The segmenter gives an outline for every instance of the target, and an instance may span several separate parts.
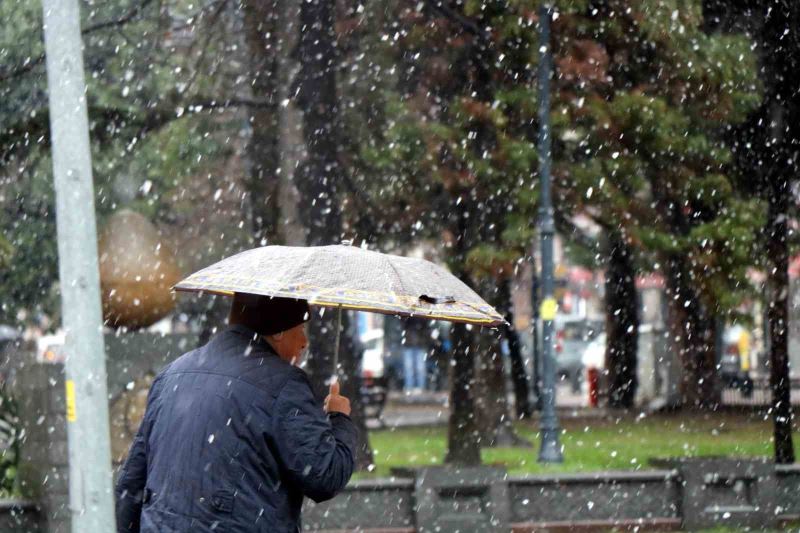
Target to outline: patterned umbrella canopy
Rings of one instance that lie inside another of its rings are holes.
[[[268,246],[248,250],[218,262],[194,273],[174,286],[174,291],[196,291],[227,295],[239,292],[269,296],[303,299],[313,306],[352,309],[386,314],[419,317],[493,327],[504,323],[503,317],[465,284],[443,268],[425,260],[381,253],[347,245],[333,245],[313,247]]]

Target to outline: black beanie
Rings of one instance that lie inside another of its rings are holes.
[[[270,335],[290,329],[307,321],[310,316],[309,308],[306,300],[256,295],[245,293],[235,293],[232,305],[231,316],[234,321],[245,325],[262,335]]]

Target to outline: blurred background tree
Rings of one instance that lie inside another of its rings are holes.
[[[743,35],[709,35],[703,32],[702,2],[669,1],[646,3],[607,0],[590,2],[585,11],[561,17],[555,27],[559,91],[553,114],[562,131],[556,157],[559,192],[573,210],[587,214],[606,232],[606,268],[607,349],[611,405],[631,407],[636,387],[636,342],[637,330],[635,277],[641,270],[662,272],[666,279],[670,329],[683,365],[681,388],[684,405],[711,408],[719,402],[715,352],[717,317],[730,315],[745,296],[753,294],[745,273],[752,261],[756,230],[761,225],[760,205],[754,198],[739,194],[731,184],[732,158],[722,133],[745,118],[760,102],[756,60],[751,41]]]

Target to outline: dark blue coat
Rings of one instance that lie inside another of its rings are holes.
[[[348,416],[337,412],[327,416],[315,398],[305,372],[280,359],[265,341],[244,325],[232,325],[215,336],[207,345],[182,355],[159,374],[153,382],[144,419],[133,442],[116,487],[118,532],[164,533],[181,532],[248,533],[253,532],[295,532],[300,530],[300,513],[304,495],[318,502],[334,497],[344,487],[353,472],[357,430]]]

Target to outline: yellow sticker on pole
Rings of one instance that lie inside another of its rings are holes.
[[[551,297],[545,299],[540,306],[540,316],[542,320],[550,321],[555,319],[557,314],[558,306],[556,300]]]
[[[74,382],[71,380],[66,380],[65,384],[66,390],[66,417],[69,422],[75,422],[77,418],[76,412],[75,399],[75,391]]]

